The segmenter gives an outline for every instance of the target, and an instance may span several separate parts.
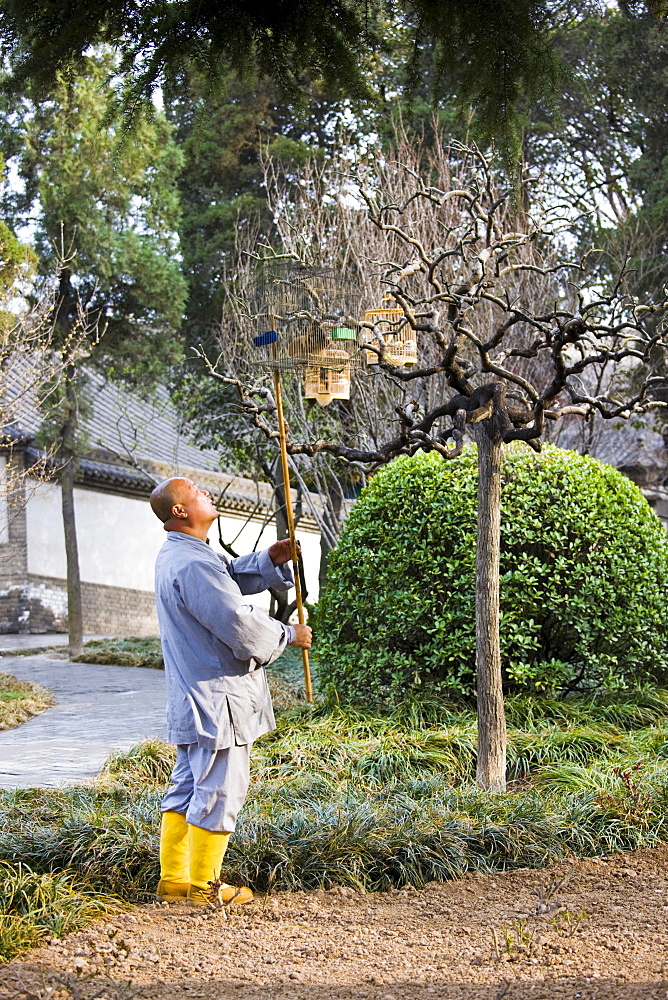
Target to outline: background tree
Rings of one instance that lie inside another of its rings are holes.
[[[182,157],[172,140],[170,127],[161,115],[141,125],[137,141],[118,147],[119,123],[109,120],[104,86],[115,65],[109,52],[86,57],[82,75],[74,78],[59,77],[47,100],[37,100],[30,88],[6,120],[2,136],[4,153],[23,185],[6,186],[3,199],[6,213],[14,226],[30,225],[41,268],[48,272],[57,256],[64,260],[59,275],[53,339],[67,376],[56,406],[51,405],[46,423],[57,441],[67,558],[70,647],[74,656],[82,643],[82,611],[74,510],[74,481],[85,374],[71,350],[82,315],[100,333],[85,364],[96,366],[110,378],[147,386],[181,356],[177,332],[184,301],[184,285],[176,257],[179,202],[176,184]]]
[[[20,283],[29,281],[35,270],[37,259],[32,248],[19,241],[14,233],[4,220],[0,220],[0,295],[3,307],[9,305],[13,296],[20,295]],[[9,311],[4,311],[2,315],[2,327],[13,327],[15,323],[15,316]],[[4,161],[0,157],[0,175],[4,175],[5,171]]]
[[[49,455],[40,464],[27,469],[22,461],[14,461],[14,447],[23,437],[20,415],[26,403],[44,405],[58,393],[64,380],[64,365],[54,343],[54,311],[56,306],[61,262],[57,262],[55,272],[43,279],[35,279],[37,259],[32,248],[20,242],[6,223],[0,221],[0,442],[6,461],[0,476],[0,494],[6,514],[4,529],[25,505],[28,480],[33,485],[48,478]],[[92,332],[80,321],[72,332],[70,347],[73,357],[79,359]],[[32,289],[31,304],[26,299],[25,294],[28,287]]]
[[[606,245],[624,260],[630,259],[636,274],[628,276],[637,294],[656,294],[660,299],[668,274],[668,258],[665,245],[667,176],[665,159],[668,142],[665,108],[668,97],[668,40],[661,25],[637,5],[623,0],[614,7],[585,13],[566,30],[555,31],[554,41],[570,71],[565,81],[558,114],[540,103],[533,111],[525,132],[525,157],[528,165],[542,169],[542,185],[571,207],[575,228],[584,245]]]
[[[226,307],[226,285],[235,275],[238,240],[273,239],[275,232],[273,212],[267,200],[265,170],[267,155],[280,157],[283,170],[294,176],[311,156],[321,160],[334,151],[340,132],[339,121],[352,118],[345,101],[325,96],[321,85],[303,79],[303,95],[299,104],[292,103],[272,80],[240,81],[231,69],[227,74],[224,97],[210,92],[206,81],[193,68],[163,89],[166,116],[173,123],[175,139],[184,151],[184,164],[179,183],[182,211],[180,242],[188,293],[182,328],[186,354],[191,347],[215,350],[222,314]],[[283,490],[276,450],[251,432],[239,416],[232,390],[226,395],[216,390],[191,360],[172,374],[172,389],[176,402],[196,430],[199,442],[217,450],[223,467],[268,481],[274,489],[274,516],[278,538],[287,536]],[[294,607],[277,592],[272,612],[285,621]],[[356,129],[349,126],[350,143],[360,139],[361,122],[355,118]],[[334,541],[317,508],[323,540]],[[308,487],[303,482],[299,488],[300,496],[318,487],[311,475]]]
[[[223,304],[223,284],[235,258],[239,228],[251,227],[268,239],[273,235],[273,219],[264,188],[264,161],[268,155],[279,156],[284,164],[298,168],[310,157],[331,151],[338,135],[337,121],[343,113],[342,101],[325,98],[319,85],[304,83],[304,94],[300,103],[289,102],[271,79],[252,82],[238,79],[231,69],[226,73],[224,95],[212,94],[206,81],[194,69],[169,82],[163,91],[165,112],[174,129],[174,139],[185,157],[179,181],[182,215],[179,229],[184,273],[189,288],[184,318],[184,334],[187,343],[204,343],[219,323]]]
[[[541,171],[532,191],[560,202],[573,220],[572,232],[582,253],[593,244],[606,250],[597,260],[601,284],[612,287],[620,270],[625,269],[627,290],[649,302],[662,300],[668,275],[668,254],[665,240],[667,195],[665,106],[668,99],[668,43],[662,26],[640,5],[623,1],[604,10],[584,10],[569,27],[555,32],[554,43],[570,72],[564,78],[559,114],[540,103],[533,109],[525,131],[523,156],[531,172]],[[567,420],[556,438],[588,452],[608,458],[625,447],[615,422],[601,422],[592,417]],[[660,351],[648,360],[648,370],[635,369],[634,378],[651,374],[666,375]],[[653,431],[666,426],[661,410],[638,423]],[[604,386],[609,372],[598,372],[597,379]],[[659,441],[647,434],[647,440]]]
[[[501,789],[505,783],[505,728],[499,638],[499,587],[501,462],[504,442],[524,441],[539,451],[546,424],[573,413],[619,420],[663,405],[654,394],[667,380],[650,375],[628,397],[619,395],[623,381],[609,381],[595,393],[596,373],[609,364],[625,379],[630,369],[643,367],[653,352],[666,350],[667,336],[653,320],[667,308],[666,299],[641,306],[625,289],[623,274],[610,294],[603,293],[590,255],[572,261],[559,249],[563,220],[533,203],[531,215],[523,214],[492,162],[476,149],[437,147],[429,151],[419,173],[403,164],[400,158],[370,156],[355,167],[340,160],[329,190],[338,193],[336,235],[345,222],[351,234],[362,220],[369,237],[366,250],[353,258],[349,243],[312,241],[308,232],[292,231],[293,246],[281,250],[304,260],[310,252],[335,263],[344,251],[348,268],[355,266],[391,292],[404,314],[399,330],[406,328],[419,343],[421,356],[416,367],[400,369],[390,362],[388,336],[356,319],[376,360],[374,370],[404,395],[391,420],[381,426],[378,438],[351,444],[341,433],[328,439],[317,433],[297,439],[293,426],[290,454],[316,456],[324,453],[373,467],[420,450],[436,451],[447,459],[460,455],[467,427],[471,427],[478,446],[478,513],[476,569],[476,647],[478,714],[478,780],[484,788]],[[269,422],[275,406],[269,386],[222,369],[234,359],[226,356],[212,373],[224,384],[237,386],[243,410],[269,438],[276,433]]]
[[[184,330],[187,345],[208,344],[221,313],[226,270],[230,272],[237,226],[255,219],[261,232],[270,240],[276,224],[264,196],[262,162],[267,150],[282,160],[282,173],[288,176],[316,146],[323,156],[336,155],[335,145],[345,139],[335,123],[344,116],[351,117],[351,106],[342,99],[342,86],[327,90],[315,71],[300,75],[301,104],[295,103],[268,77],[240,79],[234,67],[223,59],[218,67],[220,89],[212,88],[210,75],[187,60],[165,78],[165,107],[186,157],[180,183],[183,211],[180,233],[188,291]],[[568,197],[584,221],[579,230],[583,240],[610,241],[583,213],[600,212],[605,175],[619,179],[619,165],[632,163],[634,146],[625,141],[630,132],[627,116],[635,113],[636,104],[625,94],[641,95],[624,63],[654,65],[654,83],[660,83],[661,30],[643,7],[625,5],[618,11],[552,12],[553,39],[571,75],[562,82],[565,97],[551,104],[544,100],[532,117],[525,115],[524,146],[527,163],[541,168],[551,196]],[[380,57],[371,55],[364,67],[380,99],[361,116],[356,108],[357,135],[344,137],[349,146],[364,144],[363,132],[378,132],[386,143],[394,141],[388,111],[399,108],[406,136],[418,135],[423,146],[434,144],[439,121],[450,136],[483,138],[488,134],[469,108],[455,98],[445,101],[432,40],[408,18],[391,21],[391,43]],[[234,415],[228,401],[203,389],[198,379],[178,373],[175,384],[179,404],[195,417],[199,430],[208,433],[222,404],[229,425]],[[239,447],[248,437],[236,424],[233,436],[214,432],[224,465],[240,465],[249,472],[271,475],[272,463],[257,462],[256,442],[246,451]],[[657,255],[641,253],[633,223],[622,258],[633,254],[645,263]],[[609,78],[618,95],[613,102],[626,115],[617,126],[609,116]],[[432,110],[434,97],[441,94],[436,126]],[[586,441],[592,439],[594,424],[589,420],[584,427]],[[336,475],[326,473],[338,503]],[[647,37],[650,41],[645,59],[637,59]],[[623,45],[605,41],[622,33]],[[283,192],[292,197],[291,185],[283,184]],[[329,530],[323,525],[323,540],[326,547]],[[616,197],[611,180],[610,199]]]
[[[384,260],[384,236],[371,228],[361,205],[351,209],[348,179],[351,151],[360,147],[359,139],[344,132],[335,137],[328,155],[311,157],[300,165],[264,154],[262,161],[265,197],[277,248],[299,260],[319,246],[344,278],[337,291],[337,309],[349,312],[355,325],[366,309],[377,306],[383,289],[369,260]],[[303,400],[298,381],[286,380],[286,411],[295,435],[300,439],[346,435],[346,443],[362,448],[378,447],[396,416],[395,408],[406,400],[400,381],[382,378],[372,369],[353,381],[350,401],[334,401],[325,410]],[[211,446],[220,447],[225,455],[231,425],[236,449],[232,460],[272,482],[276,493],[279,531],[282,488],[276,457],[276,441],[268,443],[260,431],[251,432],[230,388],[204,384],[194,374],[185,388],[185,401],[190,415]],[[320,586],[324,583],[329,553],[336,544],[352,498],[366,479],[365,469],[354,465],[344,466],[325,451],[308,459],[292,456],[292,468],[306,499],[312,490],[319,494],[323,505],[313,512],[321,532]],[[237,334],[244,327],[254,293],[255,265],[250,248],[262,238],[255,227],[248,227],[239,237],[236,261],[223,288],[223,314],[213,352],[226,358],[228,373],[253,372],[253,355]],[[382,186],[388,200],[404,198],[404,174],[395,168],[401,162],[406,174],[428,172],[442,186],[450,185],[451,165],[443,144],[443,134],[436,121],[419,138],[394,122],[392,142],[376,154],[388,158]],[[448,386],[444,377],[440,386],[434,378],[411,387],[426,407]],[[442,220],[432,212],[422,213],[420,235],[427,243],[437,239]],[[242,455],[239,442],[245,442]],[[451,222],[457,214],[453,207]]]

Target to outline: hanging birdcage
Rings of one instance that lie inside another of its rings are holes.
[[[250,317],[255,351],[251,361],[255,366],[273,370],[303,370],[309,365],[311,356],[332,347],[342,347],[351,355],[357,352],[356,334],[352,332],[352,340],[342,345],[333,343],[339,339],[334,331],[343,329],[345,309],[341,301],[340,278],[331,268],[305,266],[298,262],[270,261],[261,263],[253,295],[254,301]]]
[[[373,325],[374,330],[363,329],[362,343],[372,344],[380,349],[380,342],[376,336],[377,332],[382,338],[384,346],[383,361],[397,367],[411,367],[417,364],[418,359],[416,335],[406,319],[404,312],[397,304],[391,292],[386,291],[379,308],[366,310],[364,316],[364,322]],[[364,353],[367,364],[378,364],[380,360],[379,353],[366,349]]]
[[[305,375],[305,399],[314,399],[322,406],[327,406],[334,399],[350,399],[352,361],[351,360],[350,345],[357,346],[357,337],[355,331],[349,328],[339,327],[331,330],[331,339],[325,347],[309,352]]]
[[[345,324],[345,318],[351,311],[342,294],[342,286],[332,269],[309,267],[297,261],[271,258],[258,261],[256,279],[238,300],[243,321],[237,344],[249,347],[245,363],[272,373],[286,514],[295,582],[299,625],[304,625],[304,607],[301,594],[298,551],[292,507],[287,431],[283,405],[282,372],[303,372],[305,379],[305,397],[326,406],[334,399],[349,399],[352,368],[361,362],[356,331]],[[302,649],[307,702],[312,700],[312,695],[308,650]]]
[[[340,323],[347,311],[342,302],[341,284],[333,269],[307,267],[294,263],[275,265],[265,269],[258,284],[257,307],[253,317],[255,328],[262,330],[252,338],[256,350],[253,361],[254,366],[277,371],[303,371],[305,380],[305,397],[326,406],[334,399],[350,399],[352,370],[362,362],[356,330]]]

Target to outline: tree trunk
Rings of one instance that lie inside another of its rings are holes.
[[[476,439],[478,447],[478,501],[476,569],[476,648],[478,735],[477,782],[483,789],[502,792],[506,786],[506,729],[501,669],[499,619],[500,530],[502,442],[495,417],[491,417],[476,425]]]
[[[329,484],[329,491],[323,511],[323,518],[327,526],[336,537],[340,534],[342,522],[341,515],[343,507],[343,484],[335,477]],[[320,546],[319,589],[320,593],[324,589],[330,552],[334,549],[325,533],[321,532]]]
[[[67,574],[69,649],[70,658],[82,654],[83,648],[83,607],[74,502],[74,483],[75,461],[74,450],[77,420],[77,402],[73,367],[68,366],[65,385],[66,412],[61,431],[60,458],[63,464],[60,480],[62,497],[62,511],[65,542]]]

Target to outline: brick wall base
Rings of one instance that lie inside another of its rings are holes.
[[[82,587],[84,631],[88,633],[100,633],[121,636],[149,636],[158,634],[158,624],[153,593],[83,582]],[[67,602],[66,581],[62,579],[38,576],[30,574],[28,578],[27,592],[22,604],[29,609],[28,620],[23,620],[21,630],[35,633],[67,631]]]
[[[3,579],[0,594],[0,634],[8,634],[25,633],[30,631],[30,605],[26,586],[19,584],[13,584]],[[55,630],[60,632],[60,627]]]

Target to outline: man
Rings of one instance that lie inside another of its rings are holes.
[[[271,587],[288,590],[293,584],[289,539],[275,543],[265,551],[227,561],[207,546],[207,534],[218,512],[208,493],[186,478],[171,478],[155,487],[149,503],[169,534],[156,560],[156,597],[167,685],[168,738],[178,746],[170,789],[163,800],[160,848],[161,875],[156,894],[160,901],[186,900],[195,905],[207,905],[211,901],[240,903],[253,899],[251,889],[220,884],[220,871],[226,848],[248,790],[250,748],[255,739],[274,728],[275,722],[264,666],[276,659],[287,645],[308,649],[311,645],[311,628],[305,625],[284,626],[244,598]]]

